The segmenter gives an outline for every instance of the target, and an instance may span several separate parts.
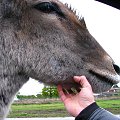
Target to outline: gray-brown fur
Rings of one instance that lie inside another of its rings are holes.
[[[54,85],[61,84],[68,89],[71,87],[79,87],[73,82],[72,77],[75,75],[86,75],[89,81],[93,88],[93,92],[99,92],[108,90],[113,84],[118,82],[120,79],[116,72],[119,72],[119,68],[113,64],[113,60],[109,56],[90,34],[87,29],[85,23],[83,19],[79,20],[75,14],[66,6],[56,0],[0,0],[0,120],[4,119],[8,113],[10,104],[15,95],[24,83],[28,81],[29,77],[36,79],[47,84]],[[48,10],[50,12],[38,10],[39,5],[36,7],[34,6],[44,2],[49,2],[52,6],[52,10]]]

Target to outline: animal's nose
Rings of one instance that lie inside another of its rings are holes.
[[[116,72],[120,75],[120,67],[118,65],[114,64],[113,65],[113,66]]]

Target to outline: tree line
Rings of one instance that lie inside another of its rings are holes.
[[[18,99],[34,99],[39,98],[37,99],[44,98],[58,98],[59,96],[57,90],[57,88],[52,86],[44,86],[44,87],[41,92],[36,95],[20,95],[20,93],[19,91],[17,95],[16,95]]]

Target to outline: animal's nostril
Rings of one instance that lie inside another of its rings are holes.
[[[119,66],[118,66],[115,64],[113,64],[113,66],[115,70],[118,74],[120,74],[120,70]]]

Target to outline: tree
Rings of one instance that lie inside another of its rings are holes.
[[[45,86],[42,90],[42,93],[41,93],[43,97],[54,98],[58,97],[59,96],[57,90],[57,88],[52,86],[53,87],[49,86]]]

